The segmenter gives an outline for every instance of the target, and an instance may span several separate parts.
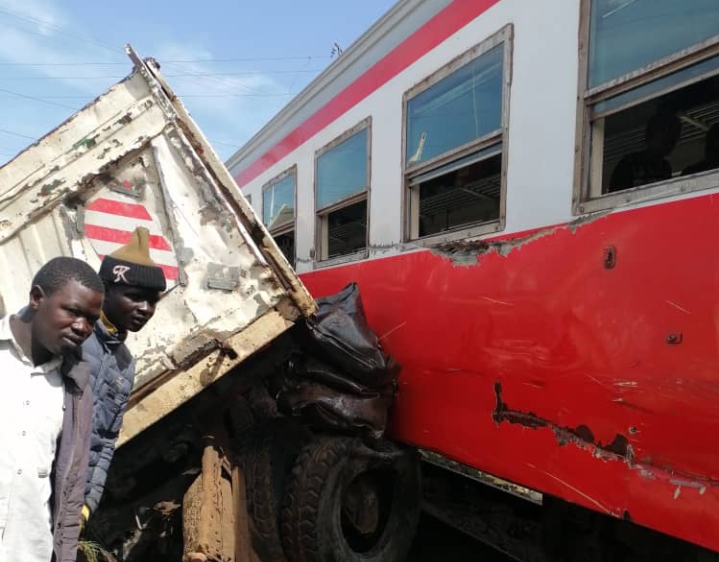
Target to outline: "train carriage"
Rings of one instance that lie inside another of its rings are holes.
[[[228,168],[314,296],[332,294],[353,280],[359,284],[370,323],[389,352],[402,363],[401,386],[391,428],[392,438],[433,453],[433,457],[512,482],[531,490],[719,552],[719,450],[712,444],[719,429],[719,110],[719,4],[714,0],[401,0],[228,161]]]

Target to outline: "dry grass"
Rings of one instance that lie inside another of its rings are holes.
[[[97,543],[93,541],[83,540],[79,541],[78,549],[82,556],[77,559],[82,561],[83,557],[88,562],[115,562],[115,557],[104,549]]]

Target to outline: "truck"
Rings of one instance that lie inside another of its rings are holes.
[[[332,385],[295,377],[289,386],[287,373],[313,372],[297,332],[301,327],[311,343],[334,333],[322,330],[322,305],[318,307],[192,118],[165,80],[156,61],[142,58],[128,45],[132,73],[0,168],[0,262],[5,273],[0,279],[3,313],[13,313],[26,304],[32,276],[52,256],[74,256],[98,268],[103,257],[127,242],[138,225],[150,230],[150,255],[163,269],[169,285],[150,325],[126,341],[136,360],[136,377],[103,499],[84,530],[80,552],[87,560],[276,560],[281,553],[278,486],[292,469],[289,453],[303,447],[309,457],[330,455],[358,477],[371,467],[398,458],[398,451],[382,445],[380,438],[389,394],[346,380],[352,392],[331,391]],[[361,312],[356,287],[351,286],[326,306],[327,319],[341,318],[346,303],[352,304],[353,319]],[[310,411],[337,431],[317,441],[308,424],[295,419]],[[309,504],[299,497],[313,491],[301,477],[294,489],[298,501],[286,508],[306,523],[298,508]],[[321,466],[333,472],[333,482],[350,474],[319,463],[311,470],[315,479]],[[317,513],[334,531],[334,512],[321,507]],[[290,416],[281,416],[273,397],[282,396]],[[373,487],[370,481],[359,483],[355,498]],[[268,393],[268,380],[279,380],[274,396]],[[362,530],[371,526],[374,511],[364,517]]]

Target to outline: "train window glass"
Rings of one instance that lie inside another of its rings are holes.
[[[715,0],[595,0],[591,2],[589,64],[589,87],[595,87],[710,39],[718,33],[719,3]]]
[[[370,179],[370,120],[367,119],[342,135],[317,152],[315,162],[316,169],[315,182],[317,217],[317,256],[319,261],[329,260],[346,256],[358,255],[367,248],[368,207],[367,203]]]
[[[285,256],[290,264],[295,268],[295,234],[294,230],[286,231],[282,234],[278,234],[273,237],[278,246]]]
[[[296,167],[292,167],[271,180],[263,187],[262,198],[262,207],[263,222],[290,263],[294,268],[295,262],[295,211],[296,189]]]
[[[472,60],[426,90],[407,101],[407,126],[406,159],[409,166],[415,166],[489,134],[501,132],[503,45],[499,45],[483,55]]]
[[[326,259],[330,259],[354,253],[366,248],[367,234],[366,230],[367,220],[367,199],[358,202],[329,213],[322,218],[323,227],[326,231],[324,238],[327,242]]]
[[[270,231],[287,225],[294,221],[295,192],[295,175],[292,173],[277,181],[266,186],[263,192],[263,218],[265,224]]]
[[[404,172],[407,191],[407,239],[430,237],[454,238],[468,234],[468,229],[477,234],[499,230],[502,226],[504,216],[504,173],[507,121],[512,29],[510,25],[497,34],[453,61],[405,94]]]
[[[344,140],[317,158],[317,202],[318,208],[324,208],[363,191],[367,189],[368,167],[368,128],[363,129]]]
[[[415,214],[419,217],[417,237],[423,237],[441,233],[478,221],[495,221],[499,219],[499,204],[501,192],[502,147],[500,143],[449,165],[443,166],[429,173],[412,179],[410,183],[410,187],[418,186],[418,190],[410,205],[416,205]]]
[[[714,172],[719,172],[719,4],[713,0],[659,0],[650,3],[625,0],[584,0],[583,33],[588,34],[589,51],[581,54],[586,63],[580,79],[580,106],[583,116],[578,125],[584,149],[578,155],[575,200],[575,213],[589,212],[656,196],[665,196],[718,186]]]

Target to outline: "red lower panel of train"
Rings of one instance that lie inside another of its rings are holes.
[[[416,251],[308,273],[301,277],[315,297],[333,293],[351,281],[358,281],[369,321],[387,348],[403,365],[399,397],[393,415],[391,433],[396,439],[432,450],[492,474],[617,517],[621,517],[719,551],[719,334],[719,196],[708,195],[468,245],[461,261],[450,249]]]

